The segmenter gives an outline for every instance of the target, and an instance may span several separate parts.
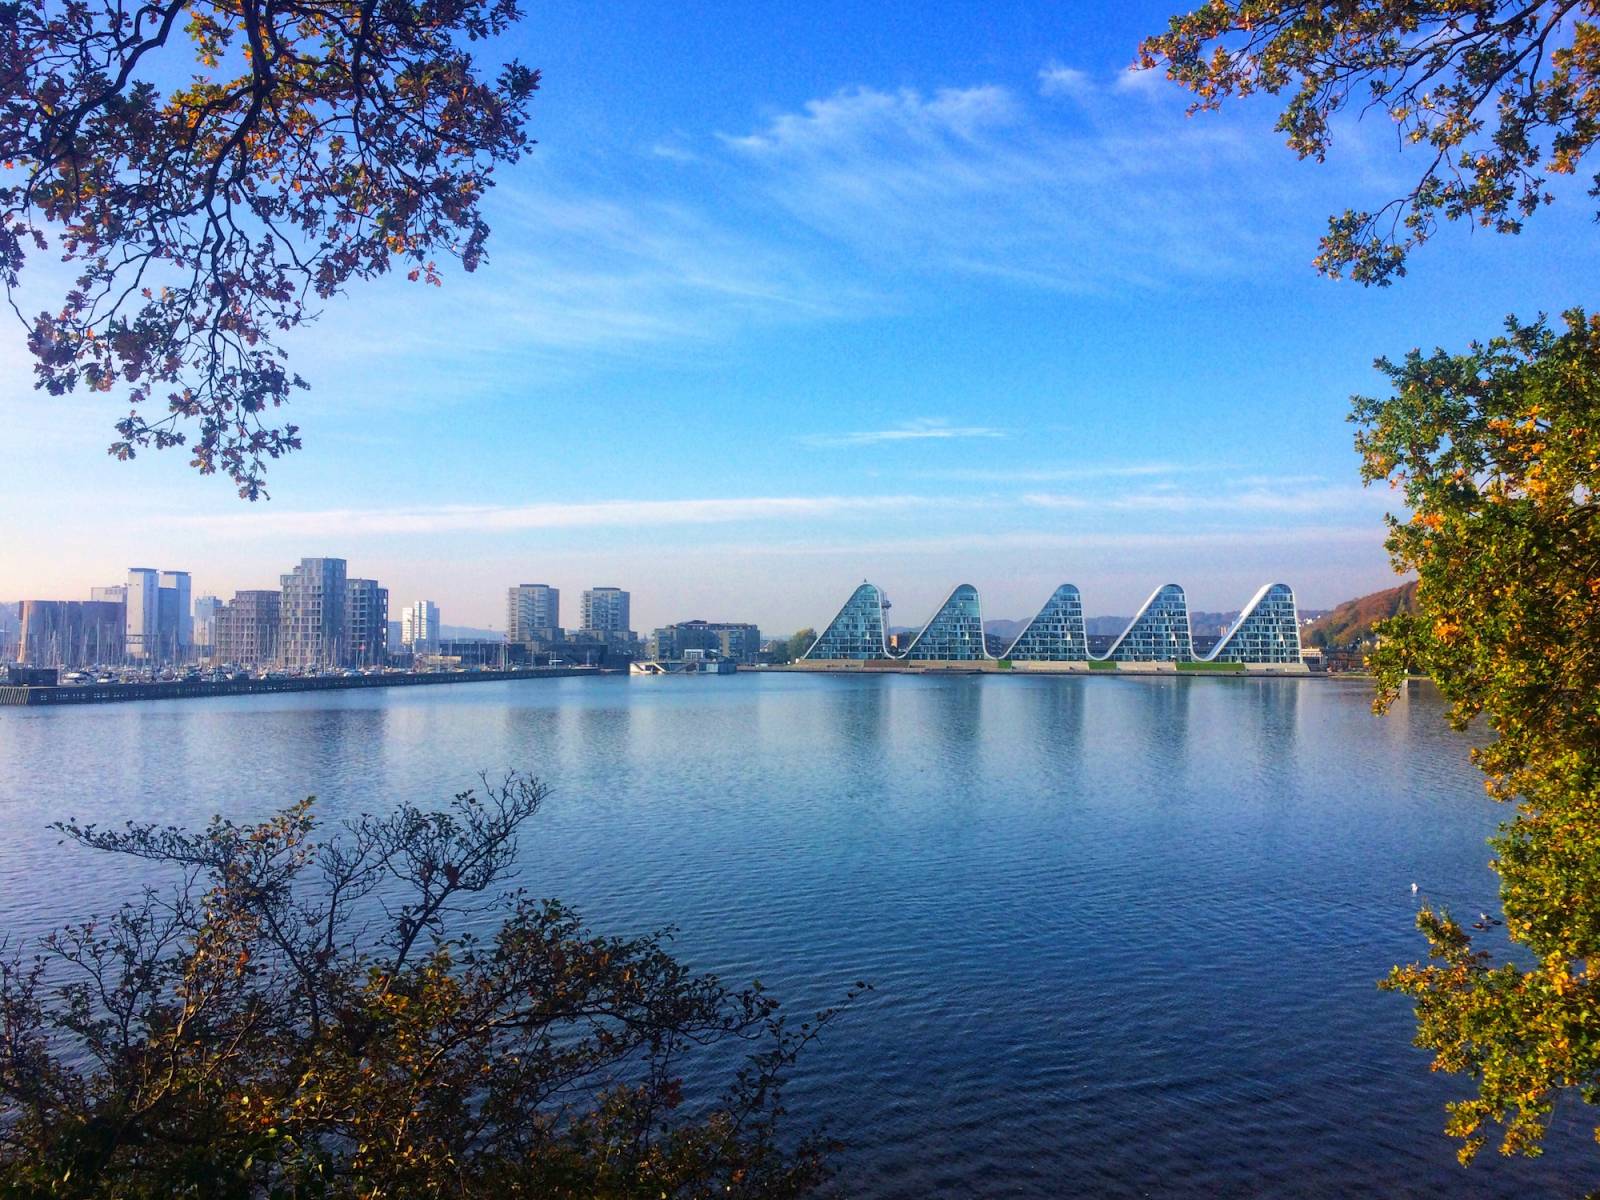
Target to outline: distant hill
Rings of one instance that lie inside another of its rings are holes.
[[[1366,595],[1339,605],[1302,631],[1302,642],[1316,646],[1338,646],[1361,640],[1368,636],[1374,624],[1399,613],[1416,611],[1416,581],[1410,581],[1402,586]]]
[[[1027,626],[1029,619],[1017,620],[995,619],[984,621],[984,633],[1000,638],[1009,642],[1015,640]]]
[[[475,627],[441,624],[441,639],[484,640],[496,641],[504,640],[505,635],[503,631]]]
[[[1195,612],[1190,615],[1193,632],[1198,635],[1219,635],[1238,617],[1237,613],[1217,613]],[[1091,616],[1085,619],[1085,631],[1088,636],[1113,637],[1123,632],[1132,622],[1132,616]],[[984,622],[985,632],[991,635],[1015,640],[1033,618],[1016,620],[988,620]]]
[[[1097,616],[1085,618],[1085,630],[1088,637],[1114,637],[1124,632],[1132,622],[1132,616]]]
[[[1114,636],[1121,633],[1131,623],[1132,617],[1108,616],[1085,618],[1085,631],[1088,636]],[[1033,618],[1014,620],[996,619],[984,621],[984,631],[989,635],[1013,640],[1022,633]]]
[[[1191,630],[1194,636],[1210,636],[1221,637],[1239,618],[1239,611],[1219,612],[1191,611],[1189,615]]]

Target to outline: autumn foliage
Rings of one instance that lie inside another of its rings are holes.
[[[664,932],[629,939],[593,935],[567,906],[497,889],[513,864],[517,828],[539,808],[545,789],[516,775],[431,813],[403,804],[391,817],[363,817],[322,839],[308,801],[255,826],[217,820],[201,832],[137,825],[111,831],[67,823],[60,830],[77,844],[158,863],[178,878],[110,916],[62,929],[31,956],[16,948],[0,962],[0,1195],[26,1197],[417,1197],[788,1197],[806,1192],[822,1178],[822,1139],[779,1140],[783,1076],[833,1013],[791,1029],[759,985],[735,993],[670,956]]]
[[[1506,930],[1525,954],[1497,964],[1450,914],[1429,907],[1418,918],[1430,945],[1430,962],[1396,969],[1386,985],[1417,1001],[1418,1044],[1434,1051],[1436,1069],[1472,1076],[1478,1094],[1453,1105],[1449,1126],[1470,1160],[1498,1122],[1503,1152],[1537,1153],[1556,1097],[1569,1093],[1600,1104],[1600,505],[1600,318],[1574,309],[1561,325],[1509,323],[1507,332],[1462,354],[1413,352],[1402,363],[1379,362],[1395,388],[1387,399],[1358,399],[1354,413],[1366,479],[1390,481],[1403,492],[1413,517],[1391,521],[1389,548],[1397,569],[1417,572],[1417,611],[1383,621],[1371,663],[1379,677],[1379,708],[1391,703],[1409,673],[1424,672],[1438,683],[1459,729],[1481,717],[1493,738],[1474,754],[1492,796],[1516,807],[1494,841]]]
[[[1144,40],[1139,64],[1158,68],[1195,95],[1194,111],[1218,108],[1228,97],[1288,94],[1277,126],[1298,155],[1321,161],[1333,146],[1336,118],[1346,111],[1383,113],[1401,145],[1419,155],[1423,171],[1412,189],[1372,210],[1350,209],[1331,218],[1315,264],[1325,273],[1381,286],[1404,274],[1407,253],[1433,235],[1442,221],[1468,220],[1503,233],[1520,232],[1524,220],[1552,199],[1549,176],[1576,174],[1600,135],[1600,0],[1212,0],[1172,19],[1166,32]],[[1590,194],[1600,199],[1600,175]]]
[[[355,280],[373,278],[397,263],[415,280],[439,281],[437,261],[448,256],[470,271],[482,260],[489,231],[479,209],[497,163],[514,161],[528,143],[523,128],[539,75],[512,60],[487,78],[473,59],[472,45],[505,30],[521,13],[513,0],[0,0],[0,275],[14,304],[29,259],[52,254],[67,262],[75,277],[57,306],[24,317],[38,385],[52,393],[121,390],[130,404],[110,451],[126,459],[145,447],[186,446],[200,472],[223,471],[251,500],[262,495],[267,462],[300,445],[298,429],[274,413],[305,382],[290,370],[277,342]]]
[[[1324,647],[1339,647],[1370,640],[1377,623],[1395,614],[1414,610],[1416,585],[1414,581],[1346,601],[1302,629],[1301,636],[1303,644]]]

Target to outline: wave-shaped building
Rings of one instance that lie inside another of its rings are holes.
[[[979,593],[972,584],[959,584],[899,655],[890,649],[886,616],[890,604],[880,588],[863,581],[801,660],[808,664],[881,662],[886,665],[994,662],[1021,667],[1049,665],[1049,669],[1129,664],[1132,669],[1182,668],[1185,664],[1229,664],[1245,669],[1303,670],[1297,606],[1292,588],[1282,582],[1263,585],[1216,644],[1204,656],[1195,653],[1185,593],[1180,585],[1168,583],[1155,590],[1103,656],[1089,653],[1081,594],[1076,585],[1062,584],[1004,652],[991,655],[985,641]]]
[[[1045,605],[1015,640],[1006,656],[1014,660],[1052,662],[1088,661],[1086,628],[1079,589],[1070,584],[1064,584],[1057,588]]]
[[[1302,662],[1297,607],[1293,591],[1287,584],[1275,583],[1263,586],[1207,657],[1206,661],[1271,664],[1297,664]]]
[[[864,581],[855,591],[803,658],[819,661],[867,660],[892,657],[887,644],[885,612],[889,605],[878,588]]]
[[[911,661],[971,661],[985,659],[985,643],[978,592],[971,584],[961,584],[956,587],[912,642],[903,657]]]

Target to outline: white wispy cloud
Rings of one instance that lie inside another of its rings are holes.
[[[1158,512],[1181,513],[1208,511],[1315,515],[1392,507],[1388,497],[1359,487],[1324,486],[1293,488],[1252,487],[1247,489],[1199,493],[1170,486],[1117,495],[1101,496],[1080,493],[1038,492],[1024,494],[1021,502],[1034,508],[1082,511]]]
[[[697,163],[703,160],[701,156],[676,144],[669,142],[657,142],[650,147],[650,152],[654,157],[677,163]]]
[[[994,83],[928,92],[854,87],[780,113],[750,133],[725,135],[680,130],[628,156],[603,156],[584,166],[543,158],[497,188],[490,202],[490,260],[476,276],[447,273],[444,290],[427,296],[428,322],[415,321],[419,290],[391,280],[361,290],[360,303],[330,307],[326,324],[295,339],[330,365],[313,376],[326,379],[346,362],[401,362],[382,403],[430,402],[445,377],[449,396],[473,396],[516,382],[562,380],[638,360],[692,362],[756,329],[864,318],[916,306],[927,274],[981,275],[1023,286],[1072,291],[1169,287],[1175,279],[1208,279],[1254,271],[1277,234],[1251,217],[1259,158],[1276,150],[1218,122],[1185,122],[1178,104],[1133,103],[1111,82],[1053,63],[1038,76],[1043,99]],[[1048,101],[1070,92],[1083,103],[1066,106]]]
[[[407,533],[481,532],[641,527],[780,521],[806,521],[856,514],[878,514],[922,508],[942,502],[932,497],[905,495],[863,496],[799,496],[649,500],[617,500],[582,503],[544,503],[515,506],[444,505],[425,508],[341,509],[314,511],[245,510],[217,515],[175,517],[170,524],[239,536],[315,535],[320,536]]]
[[[995,275],[1039,286],[1078,291],[1114,286],[1165,286],[1176,276],[1236,275],[1256,270],[1265,250],[1281,237],[1253,219],[1250,186],[1263,156],[1274,150],[1222,123],[1185,122],[1180,106],[1130,105],[1105,88],[1104,102],[1075,109],[1070,120],[1048,117],[1003,86],[984,85],[929,93],[855,88],[814,100],[749,134],[723,137],[727,147],[762,176],[766,194],[783,210],[825,235],[850,245],[865,257],[920,271],[943,270]],[[1068,68],[1047,68],[1040,83],[1089,91],[1093,82]]]
[[[1240,477],[1233,482],[1242,487],[1267,487],[1301,485],[1326,483],[1326,477],[1319,474],[1299,473],[1301,474],[1254,474]]]
[[[987,554],[1002,550],[1026,551],[1043,550],[1066,552],[1093,550],[1140,552],[1200,550],[1210,552],[1232,548],[1304,548],[1306,529],[1297,526],[1234,530],[1142,531],[1137,532],[1025,530],[945,534],[844,541],[830,538],[770,542],[747,548],[748,553],[779,557],[854,554],[869,558],[883,556],[916,557],[934,554],[968,553]],[[1386,534],[1382,526],[1366,524],[1318,527],[1316,534],[1319,544],[1380,546]],[[731,554],[740,548],[729,544],[725,550]]]
[[[1165,91],[1169,91],[1173,88],[1160,69],[1129,69],[1121,72],[1116,76],[1113,86],[1118,92],[1153,98]]]
[[[379,398],[388,404],[396,390],[415,386],[430,402],[603,369],[647,356],[652,362],[690,361],[754,328],[840,319],[882,307],[862,283],[828,274],[793,245],[748,231],[717,212],[716,205],[623,187],[620,182],[548,180],[539,186],[505,185],[495,190],[490,261],[474,275],[448,271],[439,291],[391,279],[361,289],[360,302],[333,306],[323,322],[299,333],[293,341],[307,353],[315,382],[351,365],[382,359],[389,382]]]
[[[1004,438],[1007,434],[1004,430],[990,426],[956,425],[944,419],[924,418],[883,429],[826,434],[803,435],[800,440],[808,445],[823,447],[854,447],[912,441]]]
[[[548,502],[519,505],[446,505],[302,511],[254,508],[166,518],[165,525],[230,537],[409,535],[598,529],[630,529],[747,523],[804,526],[799,542],[811,541],[814,523],[853,518],[887,521],[949,509],[967,516],[977,510],[1028,520],[1030,512],[1071,511],[1083,514],[1197,512],[1291,516],[1349,514],[1354,506],[1383,506],[1385,499],[1357,488],[1253,489],[1204,494],[1163,490],[1158,487],[1129,493],[914,494],[714,497],[609,500],[570,503]],[[1149,531],[1087,528],[1060,535],[1068,540],[1137,538]],[[1033,539],[1059,536],[1049,530],[994,531],[981,537]],[[1217,532],[1218,539],[1255,536],[1252,532]],[[1374,520],[1369,530],[1380,537],[1383,526]]]
[[[912,478],[956,482],[1010,484],[1084,481],[1104,479],[1153,477],[1199,473],[1210,473],[1226,469],[1214,464],[1165,462],[1083,465],[1052,467],[1010,467],[954,468],[909,472]]]
[[[927,95],[909,88],[890,93],[865,86],[844,90],[829,97],[807,100],[801,112],[780,114],[762,131],[741,136],[723,135],[723,142],[740,150],[768,158],[798,155],[844,156],[854,151],[880,149],[885,134],[908,137],[936,147],[952,135],[973,139],[983,131],[1016,123],[1023,112],[1009,88],[991,84],[963,88],[944,88]]]
[[[1094,89],[1093,81],[1087,72],[1052,62],[1038,72],[1038,88],[1041,95],[1077,97],[1092,93]]]

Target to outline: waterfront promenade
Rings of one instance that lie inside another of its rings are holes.
[[[57,686],[0,686],[0,707],[112,703],[272,693],[430,685],[598,675],[606,671],[602,668],[581,666],[501,670],[391,673],[366,676],[322,676],[213,681],[184,680]]]

